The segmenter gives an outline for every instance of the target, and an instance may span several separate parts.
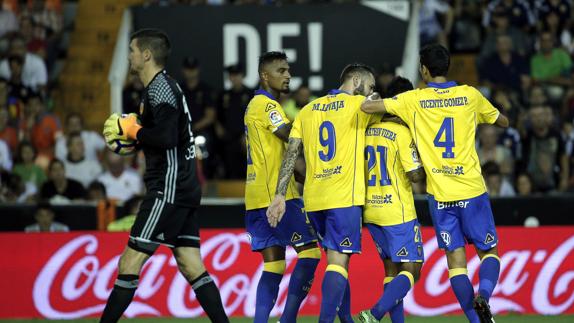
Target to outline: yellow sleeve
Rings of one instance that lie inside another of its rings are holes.
[[[280,104],[272,101],[267,101],[265,104],[265,109],[261,109],[262,113],[261,115],[261,119],[265,127],[266,128],[273,132],[277,131],[280,128],[290,123],[289,119],[287,118],[283,109]]]
[[[397,135],[397,142],[398,146],[399,158],[405,172],[409,172],[418,169],[422,166],[416,146],[414,141],[408,129],[403,126],[401,130]]]
[[[415,91],[409,91],[390,98],[383,99],[385,110],[390,114],[397,116],[403,120],[409,127],[412,126],[412,107],[416,101]]]
[[[300,116],[302,115],[301,111],[300,113],[298,113],[293,122],[289,137],[291,138],[295,138],[302,139],[302,126]]]
[[[475,97],[476,97],[475,101],[477,105],[476,107],[477,117],[477,121],[480,125],[480,123],[494,124],[498,118],[500,112],[491,104],[489,100],[484,97],[479,91],[475,89]]]

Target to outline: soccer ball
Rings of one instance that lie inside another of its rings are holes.
[[[136,145],[137,141],[135,140],[126,140],[117,139],[107,142],[107,147],[115,153],[121,155],[130,155],[135,153],[136,151]]]

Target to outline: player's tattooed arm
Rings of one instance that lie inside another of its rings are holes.
[[[292,126],[291,124],[286,124],[279,128],[274,132],[273,132],[275,136],[276,136],[282,140],[287,143],[289,140],[289,136]]]
[[[361,106],[361,110],[366,113],[371,114],[378,113],[383,115],[386,111],[383,99],[381,99],[379,94],[375,92],[364,100]]]
[[[290,179],[294,172],[296,162],[301,150],[302,146],[302,140],[299,138],[289,138],[287,150],[283,159],[279,174],[277,187],[276,191],[276,195],[285,196],[287,191],[288,186]]]

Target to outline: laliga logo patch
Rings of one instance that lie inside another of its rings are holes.
[[[445,231],[441,231],[440,234],[441,237],[446,246],[449,246],[451,242],[451,237],[449,233]]]
[[[276,126],[284,122],[280,114],[277,110],[272,110],[269,114],[269,118],[272,124],[272,125]]]

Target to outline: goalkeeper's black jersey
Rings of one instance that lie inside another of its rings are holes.
[[[201,198],[201,189],[197,175],[194,137],[191,128],[191,116],[181,90],[176,82],[164,71],[157,73],[144,91],[140,108],[140,116],[142,128],[138,133],[138,139],[145,155],[146,166],[144,180],[148,194],[163,196],[164,202],[184,206],[198,206]]]

